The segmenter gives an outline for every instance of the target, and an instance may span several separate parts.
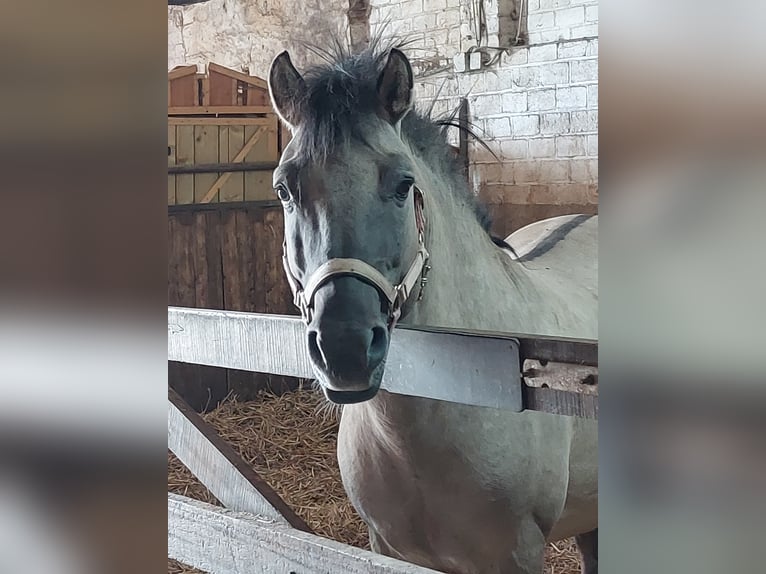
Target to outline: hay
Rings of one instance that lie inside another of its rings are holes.
[[[366,528],[345,495],[341,481],[336,456],[338,417],[333,411],[327,411],[324,399],[319,393],[303,390],[277,396],[267,392],[260,392],[256,400],[243,402],[229,396],[217,409],[203,416],[221,435],[274,489],[308,524],[319,535],[355,546],[370,549]],[[168,491],[213,504],[221,505],[170,452],[168,458]],[[551,544],[547,550],[544,574],[576,574],[580,572],[577,550],[572,539]],[[169,559],[168,574],[192,574],[199,572]]]

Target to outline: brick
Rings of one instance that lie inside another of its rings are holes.
[[[553,9],[558,8],[565,7],[569,6],[572,2],[572,0],[540,0],[540,9]],[[530,12],[531,14],[531,7]]]
[[[560,29],[573,27],[583,25],[585,22],[585,11],[583,7],[578,6],[576,7],[563,9],[555,11],[555,26]]]
[[[542,64],[540,67],[540,83],[543,85],[556,85],[569,83],[569,67],[567,63],[551,63],[549,64]]]
[[[515,184],[538,183],[540,179],[540,161],[520,161],[513,164],[513,180]]]
[[[453,10],[444,10],[436,14],[436,27],[441,28],[445,28],[453,26],[460,26],[460,18],[459,11]]]
[[[511,75],[513,84],[519,87],[523,88],[536,87],[540,85],[540,81],[539,77],[540,71],[540,67],[521,67],[517,68],[514,68]]]
[[[528,48],[514,48],[511,52],[503,55],[501,60],[504,65],[513,66],[521,65],[527,63],[528,59]]]
[[[595,59],[590,59],[588,60],[577,60],[570,62],[570,82],[574,83],[596,81],[598,80],[598,61]]]
[[[598,111],[573,111],[571,114],[571,130],[573,133],[592,132],[598,131]]]
[[[412,30],[430,30],[436,27],[436,14],[421,14],[412,18]]]
[[[570,38],[587,38],[591,37],[598,36],[598,24],[587,24],[582,26],[578,26],[570,28],[571,33]]]
[[[589,135],[587,138],[587,142],[586,147],[587,155],[589,156],[598,157],[598,134],[594,135]]]
[[[505,117],[499,118],[491,118],[486,120],[486,130],[488,137],[495,138],[510,137],[512,132],[509,118]]]
[[[408,16],[415,16],[421,14],[423,11],[423,4],[422,0],[406,0],[398,3],[393,3],[391,6],[391,10],[390,17],[393,19],[402,19]]]
[[[492,205],[502,204],[505,200],[506,192],[506,186],[498,179],[491,182],[484,183],[479,186],[479,195],[481,199],[485,204]]]
[[[526,159],[528,156],[528,144],[526,140],[505,140],[500,143],[501,151],[503,158],[515,160],[518,159]]]
[[[556,100],[558,109],[563,109],[585,107],[587,102],[587,89],[584,87],[562,87],[556,89]]]
[[[426,12],[446,10],[447,8],[447,0],[422,0],[422,10]]]
[[[528,109],[531,111],[538,111],[554,109],[556,106],[555,90],[552,89],[545,90],[533,91],[528,93]]]
[[[540,133],[544,135],[556,135],[569,133],[570,129],[570,117],[568,113],[552,113],[548,114],[542,114],[540,122]]]
[[[506,92],[502,94],[502,109],[504,112],[515,113],[519,113],[527,111],[527,102],[528,96],[526,92]]]
[[[593,183],[598,181],[598,159],[579,159],[570,161],[571,181],[579,183]]]
[[[557,57],[557,46],[553,44],[548,45],[538,46],[530,46],[528,50],[528,61],[530,62],[556,61]]]
[[[534,135],[538,133],[540,128],[540,119],[538,115],[529,115],[525,116],[516,116],[511,119],[513,135],[517,136]]]
[[[585,205],[595,203],[590,200],[591,194],[590,189],[592,184],[574,183],[551,183],[548,187],[545,198],[549,201],[539,203],[549,203],[552,205]]]
[[[500,95],[480,95],[476,97],[471,106],[473,113],[480,117],[494,115],[500,113],[502,109],[502,101]]]
[[[555,138],[536,138],[528,140],[529,158],[551,158],[555,157]]]
[[[568,34],[568,30],[566,30],[566,35],[560,30],[556,28],[551,28],[551,29],[529,32],[529,45],[548,43],[551,42],[557,42],[565,38],[569,38]]]
[[[598,38],[593,38],[595,39],[588,40],[588,44],[586,54],[588,56],[598,56]]]
[[[501,89],[497,71],[493,70],[488,70],[482,74],[482,78],[484,83],[484,91],[489,92],[495,92]]]
[[[579,40],[581,41],[565,41],[559,44],[558,45],[558,59],[564,59],[584,57],[586,55],[588,48],[588,41]]]
[[[502,203],[509,204],[507,203],[516,204],[528,204],[530,201],[530,185],[505,185],[503,190]]]
[[[594,6],[586,6],[585,11],[585,20],[588,22],[598,22],[598,6],[596,5]]]
[[[501,170],[502,166],[496,162],[492,163],[482,164],[474,164],[471,166],[471,170],[474,181],[477,185],[497,183],[501,181]]]
[[[536,12],[536,11],[540,10],[540,0],[528,0],[527,3],[527,7],[528,13]]]
[[[552,29],[555,27],[554,11],[549,11],[547,12],[541,12],[528,14],[527,25],[529,33],[541,30]]]
[[[570,161],[552,160],[542,160],[540,166],[539,182],[565,182],[570,181]]]
[[[586,143],[587,141],[585,136],[562,136],[556,138],[556,157],[571,157],[586,156]]]
[[[588,107],[593,108],[598,108],[598,100],[599,92],[598,85],[587,86],[587,103]]]

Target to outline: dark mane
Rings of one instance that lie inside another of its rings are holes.
[[[374,38],[367,50],[351,54],[337,39],[330,50],[313,46],[306,46],[324,60],[323,64],[309,69],[303,76],[307,88],[298,103],[301,122],[307,128],[302,131],[298,153],[307,159],[322,161],[340,143],[361,135],[357,132],[362,118],[375,113],[377,100],[377,79],[391,47],[404,48],[404,43],[393,40],[385,43],[379,38]],[[432,117],[430,110],[425,113],[413,108],[402,121],[402,135],[422,159],[435,171],[441,174],[450,182],[453,193],[458,194],[472,209],[483,228],[489,233],[491,221],[488,211],[469,188],[467,180],[448,143],[446,133],[449,126],[461,128],[455,121],[456,112],[440,117]],[[462,128],[486,146],[471,129]],[[505,246],[504,241],[493,238],[496,244]]]

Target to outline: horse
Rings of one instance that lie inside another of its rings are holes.
[[[337,454],[344,489],[369,530],[371,550],[443,572],[458,574],[541,573],[546,542],[576,536],[586,574],[597,574],[597,422],[590,420],[527,411],[513,412],[388,393],[380,387],[392,332],[397,324],[597,338],[596,216],[566,216],[535,223],[505,238],[512,249],[491,237],[485,211],[450,152],[445,124],[415,109],[413,71],[400,46],[392,45],[326,55],[326,61],[300,75],[286,50],[271,60],[268,83],[272,105],[292,136],[273,175],[274,190],[284,210],[283,268],[306,324],[306,343],[318,384],[331,402],[342,405]]]

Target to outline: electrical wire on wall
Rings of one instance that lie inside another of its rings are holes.
[[[518,15],[516,21],[516,33],[513,45],[503,46],[488,46],[488,30],[485,4],[485,0],[471,0],[469,7],[469,15],[472,21],[472,30],[477,44],[467,49],[467,53],[480,52],[482,55],[482,62],[485,67],[493,65],[498,62],[502,55],[514,46],[518,46],[522,41],[522,25],[526,4],[528,0],[517,0],[518,4]]]

